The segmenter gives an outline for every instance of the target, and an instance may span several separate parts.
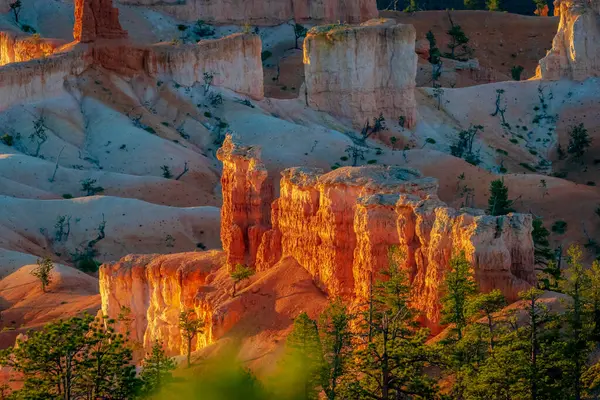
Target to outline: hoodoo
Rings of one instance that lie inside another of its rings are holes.
[[[127,37],[127,32],[122,29],[119,20],[119,10],[113,6],[112,0],[75,0],[75,22],[73,34],[75,40],[83,43],[92,42],[98,39],[117,39]]]
[[[554,0],[555,14],[561,18],[557,34],[553,39],[552,48],[539,64],[538,74],[544,80],[556,80],[564,78],[581,81],[591,77],[600,76],[600,48],[597,44],[600,40],[600,0]]]
[[[310,30],[304,42],[304,62],[306,82],[306,97],[308,105],[315,109],[350,119],[356,126],[361,126],[382,114],[387,119],[396,121],[403,116],[408,129],[416,124],[417,116],[415,96],[417,65],[417,56],[415,52],[416,31],[412,25],[397,24],[393,19],[375,19],[360,25],[329,25],[316,27]]]

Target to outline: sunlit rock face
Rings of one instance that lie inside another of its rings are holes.
[[[224,264],[223,252],[210,251],[210,252],[185,253],[169,255],[129,255],[116,262],[103,265],[100,269],[99,277],[102,302],[102,313],[116,319],[121,316],[121,320],[117,322],[117,330],[125,334],[129,332],[129,338],[134,343],[134,348],[140,352],[151,347],[155,341],[162,341],[169,356],[186,353],[186,344],[181,335],[178,322],[180,313],[185,310],[192,310],[205,324],[204,333],[198,335],[193,344],[193,350],[206,346],[212,340],[213,324],[213,310],[206,298],[207,294],[204,289],[209,276]]]
[[[7,32],[0,32],[0,67],[10,63],[28,61],[33,59],[46,57],[52,54],[56,48],[60,46],[64,42],[57,40],[45,39],[35,36],[18,36],[13,33]]]
[[[341,22],[358,23],[377,17],[378,13],[375,0],[222,0],[218,1],[212,0],[119,0],[122,4],[146,6],[165,12],[183,20],[194,21],[200,19],[210,23],[245,23],[265,25],[276,25],[290,21],[322,23],[343,21]]]
[[[533,242],[531,237],[532,217],[523,213],[497,217],[485,215],[482,210],[450,208],[437,197],[438,185],[436,179],[423,177],[418,171],[397,167],[374,166],[341,168],[328,173],[312,168],[293,168],[283,171],[280,183],[280,197],[273,201],[270,210],[267,206],[272,196],[272,184],[265,193],[265,182],[269,182],[257,148],[237,147],[229,136],[220,157],[224,162],[222,221],[226,221],[222,227],[224,248],[230,263],[245,262],[259,270],[266,270],[287,257],[293,258],[308,271],[319,287],[331,296],[339,296],[361,303],[368,299],[372,282],[381,278],[381,272],[395,261],[407,272],[411,284],[414,306],[423,312],[423,322],[435,330],[440,326],[440,299],[443,294],[443,283],[451,257],[463,251],[472,265],[475,278],[482,292],[499,288],[510,301],[516,299],[518,292],[535,283]],[[233,152],[235,156],[222,156]]]
[[[402,116],[405,120],[405,126],[409,128],[416,124],[417,115],[414,91],[416,85],[417,59],[415,48],[416,31],[412,25],[397,24],[393,19],[375,19],[360,25],[339,25],[319,26],[310,30],[304,42],[304,62],[306,81],[306,99],[310,107],[352,120],[355,125],[361,126],[382,114],[387,119],[396,121]]]
[[[261,238],[270,227],[270,210],[273,197],[273,188],[266,169],[260,158],[260,148],[241,146],[235,143],[232,137],[228,136],[223,145],[217,152],[217,157],[223,164],[223,171],[221,180],[223,197],[223,204],[221,210],[221,237],[223,248],[227,255],[227,263],[231,267],[239,263],[253,265]]]
[[[112,0],[75,0],[75,21],[73,35],[75,40],[84,43],[92,42],[98,39],[117,39],[127,37],[127,32],[122,29],[119,20],[119,10],[113,6]]]
[[[556,80],[564,78],[581,81],[591,77],[600,76],[600,48],[598,44],[600,40],[600,0],[554,0],[555,14],[561,18],[558,31],[553,41],[552,48],[544,58],[539,62],[538,76],[547,80]]]

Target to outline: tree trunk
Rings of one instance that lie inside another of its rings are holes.
[[[194,338],[190,337],[188,339],[188,345],[187,362],[187,367],[190,368],[191,364],[191,355],[192,339]]]

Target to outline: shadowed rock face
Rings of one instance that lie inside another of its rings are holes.
[[[258,270],[268,270],[281,259],[292,257],[310,273],[316,283],[331,296],[342,296],[360,303],[368,297],[371,282],[390,264],[390,254],[406,270],[411,282],[414,306],[423,312],[425,324],[436,330],[439,326],[442,286],[451,256],[463,251],[472,264],[476,280],[483,291],[500,289],[509,300],[517,299],[517,293],[535,282],[533,241],[531,237],[532,217],[523,213],[497,217],[488,216],[481,210],[468,209],[454,210],[437,198],[438,183],[435,179],[422,177],[418,171],[396,167],[371,166],[363,167],[344,167],[328,173],[312,168],[291,168],[283,172],[280,184],[280,197],[273,201],[270,211],[266,205],[272,200],[272,188],[264,192],[265,182],[270,182],[261,163],[259,149],[237,146],[229,136],[219,156],[224,162],[222,229],[224,248],[230,262],[247,262]]]
[[[558,31],[553,41],[552,48],[540,62],[538,74],[542,79],[553,80],[564,78],[581,81],[591,77],[600,76],[600,48],[597,44],[600,40],[600,0],[554,0],[555,14],[561,16]]]
[[[371,120],[383,114],[386,119],[396,121],[402,116],[405,121],[405,126],[409,128],[415,126],[417,117],[414,90],[416,85],[417,57],[415,50],[416,31],[412,25],[397,24],[394,20],[376,19],[357,26],[335,25],[315,27],[309,31],[304,43],[304,61],[306,81],[306,94],[308,105],[312,108],[350,119],[358,126],[363,126],[367,120]]]
[[[218,0],[189,0],[185,1],[175,0],[120,0],[122,4],[148,6],[172,15],[180,19],[192,21],[200,19],[212,23],[246,23],[266,25],[276,25],[293,20],[299,23],[309,21],[313,22],[328,23],[339,21],[353,23],[359,23],[378,16],[376,0]]]
[[[75,0],[75,22],[73,34],[75,40],[84,43],[92,42],[98,39],[117,39],[127,37],[127,32],[121,28],[119,20],[119,10],[113,7],[112,0]]]

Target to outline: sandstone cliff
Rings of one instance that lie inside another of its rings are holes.
[[[304,42],[304,59],[307,103],[310,107],[352,120],[356,125],[361,126],[382,113],[388,120],[397,121],[400,116],[404,117],[408,128],[415,126],[417,117],[414,90],[416,85],[417,57],[415,50],[416,33],[412,25],[397,24],[394,20],[378,19],[357,26],[333,25],[316,27],[310,30]]]
[[[98,39],[118,39],[127,37],[127,32],[121,28],[118,9],[113,6],[112,0],[75,0],[75,21],[73,35],[75,40],[83,43],[92,42]]]
[[[264,183],[269,181],[261,162],[259,149],[236,146],[230,136],[218,156],[224,161],[222,232],[224,248],[230,262],[246,262],[260,271],[267,270],[281,259],[293,258],[310,273],[316,283],[331,296],[342,296],[360,303],[368,297],[370,284],[390,262],[390,253],[395,254],[396,260],[407,272],[410,278],[415,306],[424,313],[424,322],[433,329],[439,328],[441,287],[452,255],[463,251],[472,264],[476,280],[483,292],[498,288],[511,300],[516,299],[517,293],[535,283],[533,245],[531,237],[532,219],[530,215],[514,214],[498,217],[487,216],[480,210],[450,208],[437,197],[438,184],[435,179],[422,177],[418,171],[396,167],[371,166],[363,167],[344,167],[328,173],[312,168],[291,168],[283,172],[280,184],[280,197],[273,201],[270,211],[267,206],[272,196],[272,188],[263,193]],[[252,166],[259,166],[257,175]]]
[[[203,83],[204,72],[214,74],[213,84],[247,95],[255,99],[262,99],[264,95],[260,37],[252,34],[236,34],[216,40],[202,41],[195,45],[176,46],[160,45],[147,47],[124,43],[101,43],[79,46],[69,52],[29,61],[9,64],[0,68],[0,110],[28,101],[36,101],[59,94],[64,89],[69,76],[78,75],[93,64],[126,76],[145,75],[161,80],[173,80],[181,85],[190,86],[197,82]]]
[[[118,262],[104,265],[100,268],[100,292],[102,299],[102,313],[112,318],[123,317],[117,324],[117,330],[122,333],[129,332],[130,337],[137,349],[150,348],[155,341],[162,340],[169,355],[183,354],[186,350],[186,344],[181,335],[178,325],[180,311],[193,310],[199,319],[205,322],[204,333],[198,335],[193,345],[194,350],[211,342],[213,312],[204,299],[206,294],[203,290],[210,274],[220,268],[224,261],[223,252],[211,252],[184,253],[171,255],[133,255],[125,257]]]
[[[552,43],[552,48],[539,64],[538,74],[542,79],[553,80],[564,78],[580,81],[590,77],[600,76],[600,48],[597,44],[600,40],[600,0],[554,0],[555,14],[561,16],[558,31]]]
[[[200,19],[213,23],[246,23],[262,25],[276,25],[293,20],[297,22],[306,22],[327,23],[339,21],[353,23],[359,23],[378,16],[376,0],[232,0],[224,1],[202,0],[189,0],[184,2],[177,0],[119,0],[122,4],[146,6],[168,13],[180,19],[192,21]]]

